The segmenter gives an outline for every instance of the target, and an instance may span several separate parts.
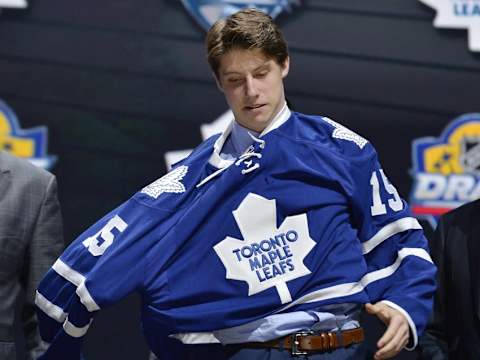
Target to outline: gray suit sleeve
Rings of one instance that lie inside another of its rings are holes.
[[[59,202],[57,196],[57,186],[55,177],[53,175],[49,180],[43,201],[40,207],[37,219],[32,231],[29,246],[27,250],[25,262],[24,271],[22,278],[25,291],[25,302],[22,311],[22,323],[26,340],[27,354],[27,359],[35,359],[45,350],[39,335],[34,302],[35,292],[39,282],[47,271],[62,252],[64,247],[62,220]]]

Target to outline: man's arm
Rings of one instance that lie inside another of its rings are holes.
[[[431,309],[431,301],[435,287],[434,282],[435,268],[427,250],[427,245],[419,224],[414,218],[408,216],[407,206],[404,202],[403,212],[405,217],[390,220],[374,235],[362,244],[364,254],[368,269],[368,273],[363,280],[366,284],[366,289],[373,304],[366,306],[367,311],[377,316],[387,327],[384,334],[377,343],[378,350],[375,355],[375,359],[386,359],[394,356],[404,348],[408,350],[413,350],[417,344],[418,336],[424,329]],[[382,240],[377,242],[379,236]]]
[[[387,359],[393,357],[404,348],[408,350],[413,350],[417,344],[419,334],[423,331],[431,309],[431,300],[434,288],[434,276],[435,268],[426,248],[426,241],[416,220],[410,217],[404,217],[387,224],[370,239],[363,243],[363,252],[370,272],[361,280],[365,282],[367,291],[373,304],[366,304],[366,311],[377,316],[387,327],[384,334],[377,343],[378,350],[375,355],[375,359]],[[375,242],[380,234],[383,240],[371,247],[371,241]]]
[[[36,298],[37,312],[41,337],[49,345],[47,351],[38,359],[47,360],[70,360],[81,359],[81,346],[96,313],[120,300],[132,292],[142,288],[146,269],[146,259],[150,251],[170,228],[162,225],[172,214],[168,211],[154,208],[142,200],[146,195],[138,194],[105,216],[78,237],[55,262],[40,283]]]
[[[428,252],[428,246],[419,223],[411,214],[407,203],[402,200],[394,186],[390,182],[378,161],[375,150],[369,144],[352,157],[350,162],[349,181],[352,187],[352,209],[353,221],[358,230],[358,236],[367,268],[367,274],[361,279],[373,306],[368,305],[367,310],[381,319],[388,327],[378,343],[377,360],[395,356],[403,347],[410,351],[417,345],[418,337],[425,327],[430,313],[435,284],[435,268]]]
[[[36,221],[32,229],[31,236],[27,251],[25,266],[22,276],[23,284],[25,291],[25,301],[22,311],[22,323],[26,341],[27,355],[28,359],[37,359],[46,348],[42,343],[38,331],[38,324],[35,312],[34,298],[36,289],[40,280],[60,254],[64,247],[62,221],[60,207],[57,196],[57,186],[55,177],[51,176],[47,185],[42,203],[40,205]]]

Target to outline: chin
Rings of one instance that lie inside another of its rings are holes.
[[[257,117],[249,120],[249,123],[253,125],[263,126],[264,125],[268,124],[270,120],[269,119],[269,118],[265,116],[260,116],[262,117]]]

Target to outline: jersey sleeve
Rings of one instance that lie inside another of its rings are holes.
[[[408,205],[399,195],[396,189],[387,177],[379,162],[374,148],[368,143],[361,151],[361,155],[350,160],[353,218],[362,246],[362,251],[367,267],[367,273],[362,279],[362,283],[373,303],[381,301],[401,312],[407,319],[413,336],[406,350],[412,350],[417,344],[419,335],[424,329],[431,311],[433,295],[435,290],[435,275],[436,269],[429,254],[427,243],[420,224],[411,214]]]
[[[129,200],[105,216],[79,236],[65,251],[49,270],[39,285],[35,300],[39,322],[40,333],[43,341],[47,343],[48,349],[40,359],[81,359],[81,349],[82,341],[96,312],[116,302],[142,286],[145,269],[145,256],[162,236],[162,228],[158,224],[168,222],[168,212],[150,207],[133,197]]]

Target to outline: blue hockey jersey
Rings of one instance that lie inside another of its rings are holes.
[[[245,324],[273,314],[321,308],[332,304],[377,302],[381,300],[402,312],[408,319],[416,345],[417,334],[423,330],[431,308],[435,268],[430,258],[421,227],[382,170],[375,151],[368,141],[328,118],[292,113],[288,120],[271,124],[246,152],[235,161],[224,160],[218,155],[230,129],[205,141],[169,173],[144,188],[123,204],[105,216],[76,239],[55,263],[40,284],[36,298],[42,339],[51,345],[42,359],[79,359],[82,340],[96,312],[118,301],[134,290],[142,294],[142,323],[145,336],[153,351],[159,353],[160,336],[215,331]]]

